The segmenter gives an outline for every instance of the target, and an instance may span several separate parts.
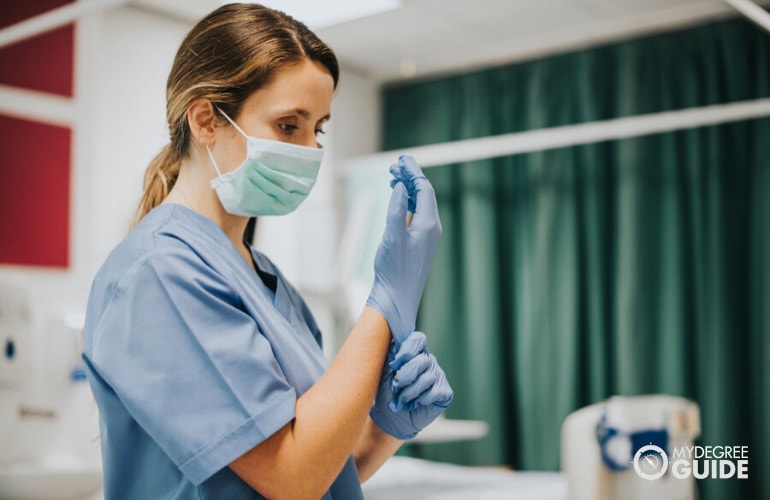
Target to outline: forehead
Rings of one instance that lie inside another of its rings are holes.
[[[283,111],[291,111],[306,118],[319,118],[329,114],[330,107],[334,92],[334,80],[326,67],[317,62],[306,59],[299,63],[284,67],[279,70],[268,85],[256,91],[249,97],[244,105],[244,110],[260,113],[273,113]]]

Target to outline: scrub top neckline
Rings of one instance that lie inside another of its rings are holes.
[[[156,206],[151,213],[156,212],[158,217],[166,216],[169,219],[173,218],[176,212],[182,217],[176,217],[176,221],[187,222],[195,224],[204,236],[210,238],[227,252],[227,255],[238,264],[241,269],[246,270],[251,274],[254,274],[254,270],[243,258],[233,243],[218,224],[207,217],[190,208],[180,204],[174,203],[166,203]],[[255,256],[253,247],[245,242],[247,246],[256,267],[260,267]],[[269,274],[264,268],[260,270]]]
[[[210,238],[225,251],[231,260],[235,261],[242,271],[257,283],[257,285],[265,290],[268,299],[289,324],[291,324],[291,303],[285,283],[275,274],[266,269],[262,259],[266,258],[250,244],[244,240],[251,255],[256,271],[242,257],[232,242],[219,225],[207,217],[192,209],[183,205],[175,203],[164,203],[154,208],[148,215],[155,213],[157,217],[173,218],[183,223],[188,222],[193,225],[206,237]],[[261,277],[265,275],[275,284],[274,288]]]

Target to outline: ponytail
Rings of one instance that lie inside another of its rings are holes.
[[[157,206],[166,198],[176,182],[180,169],[181,163],[171,144],[167,144],[161,151],[152,161],[147,168],[144,177],[143,194],[136,210],[133,226],[137,225],[151,210]]]

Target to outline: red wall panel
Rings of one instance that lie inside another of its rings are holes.
[[[67,267],[69,259],[69,209],[71,145],[72,134],[69,128],[51,125],[0,115],[0,264],[15,264],[39,266]],[[0,84],[67,96],[73,96],[74,54],[74,26],[68,25],[7,46],[0,49]],[[5,27],[73,2],[72,0],[34,0],[30,1],[5,1],[0,9],[0,28]]]
[[[0,263],[60,267],[67,267],[69,259],[69,225],[70,159],[71,130],[67,128],[0,116]]]
[[[67,96],[73,96],[74,40],[74,28],[71,24],[0,49],[0,84],[8,85]],[[5,0],[0,8],[0,28],[7,26],[73,2],[69,0],[52,0],[12,1]]]

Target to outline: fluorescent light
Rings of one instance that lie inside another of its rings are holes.
[[[401,6],[401,0],[315,0],[311,1],[303,0],[266,0],[255,2],[284,12],[301,21],[313,30],[342,23],[396,9]]]

